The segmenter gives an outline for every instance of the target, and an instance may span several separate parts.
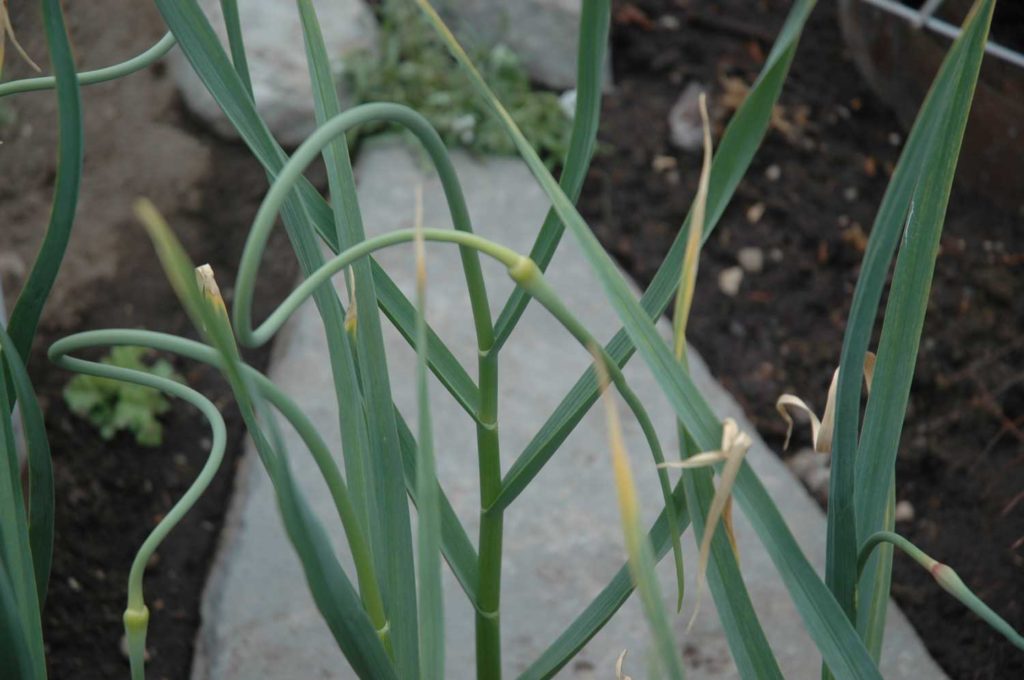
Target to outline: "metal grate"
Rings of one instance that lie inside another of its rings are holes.
[[[949,38],[956,39],[961,31],[955,26],[935,17],[935,13],[945,0],[927,0],[916,10],[900,3],[896,0],[861,0],[861,1],[906,20],[917,28],[924,28]],[[1024,68],[1024,54],[1001,45],[990,40],[986,46],[986,53],[1021,68]]]

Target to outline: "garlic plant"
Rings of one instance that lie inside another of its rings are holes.
[[[55,86],[60,104],[61,148],[54,214],[40,259],[6,333],[0,333],[8,380],[0,394],[0,444],[9,464],[0,466],[0,661],[20,679],[46,676],[38,614],[45,595],[52,530],[52,495],[42,420],[20,358],[24,358],[70,228],[81,169],[81,123],[77,88],[146,68],[176,44],[265,170],[271,184],[248,235],[229,311],[209,269],[196,269],[159,214],[144,200],[136,207],[175,291],[203,339],[198,341],[142,330],[118,329],[81,332],[53,344],[49,358],[68,370],[142,384],[176,395],[204,413],[213,431],[211,454],[198,479],[142,544],[131,573],[125,619],[132,678],[143,679],[147,611],[141,565],[202,492],[224,454],[224,422],[206,397],[172,380],[76,358],[86,348],[132,346],[156,349],[217,367],[227,379],[276,495],[281,517],[319,611],[356,675],[373,679],[446,677],[440,580],[442,556],[475,609],[477,677],[495,680],[502,676],[501,617],[502,589],[503,517],[603,392],[628,560],[606,587],[520,676],[550,678],[610,619],[636,588],[644,605],[661,676],[681,679],[685,671],[652,568],[671,549],[677,571],[677,605],[683,605],[681,535],[691,523],[700,544],[698,579],[706,579],[741,678],[780,678],[779,666],[748,595],[730,532],[732,506],[745,514],[774,564],[823,660],[826,676],[877,679],[894,545],[934,572],[942,586],[1019,645],[1022,639],[948,571],[892,532],[893,471],[943,219],[995,1],[977,0],[935,80],[894,173],[871,232],[828,405],[815,437],[819,450],[834,426],[826,576],[820,579],[745,456],[750,436],[715,416],[687,373],[685,339],[701,244],[714,231],[764,136],[814,0],[796,0],[757,79],[713,150],[707,131],[699,194],[658,274],[639,301],[574,206],[594,150],[611,9],[609,0],[584,0],[580,26],[578,90],[570,148],[556,181],[427,0],[408,0],[418,6],[530,169],[552,205],[529,254],[474,235],[457,175],[439,136],[416,110],[378,102],[341,111],[312,1],[298,0],[319,127],[290,157],[278,146],[254,108],[236,0],[223,0],[230,47],[225,51],[195,0],[154,0],[170,32],[149,50],[120,65],[75,75],[58,0],[41,0],[55,76],[0,84],[0,96]],[[497,357],[531,300],[541,303],[595,359],[508,471],[500,468]],[[440,178],[455,229],[414,228],[366,239],[345,134],[356,126],[384,121],[402,126],[421,144]],[[308,419],[269,379],[244,363],[239,348],[268,344],[303,301],[313,298],[326,329],[341,426],[341,464]],[[480,533],[475,543],[466,533],[435,476],[426,371],[433,372],[476,426],[480,478]],[[455,246],[460,250],[478,347],[478,378],[474,380],[424,320],[430,272],[423,271],[423,249]],[[566,307],[544,274],[566,230],[587,259],[624,328],[603,347]],[[295,485],[277,428],[282,417],[300,434],[325,480],[354,561],[353,574],[343,569],[320,523]],[[265,320],[255,323],[251,304],[266,241],[279,214],[301,265],[304,279]],[[641,527],[612,387],[639,423],[661,482],[663,508],[648,532]],[[381,333],[381,311],[417,349],[419,426],[414,434],[394,407]],[[678,418],[678,461],[668,462],[642,401],[633,393],[620,368],[636,353],[649,366]],[[416,243],[417,295],[409,301],[372,258],[379,249]],[[13,400],[20,402],[30,443],[30,514],[24,514],[8,416]],[[861,374],[883,288],[895,255],[895,269],[865,415],[859,416]],[[481,256],[500,261],[518,288],[496,314],[491,310],[480,268]],[[304,178],[303,171],[321,157],[327,166],[329,202]],[[675,298],[675,339],[669,346],[653,324]],[[329,281],[348,276],[350,299],[344,305]],[[418,521],[414,539],[408,499],[415,500]],[[677,484],[668,477],[672,467],[683,469]]]

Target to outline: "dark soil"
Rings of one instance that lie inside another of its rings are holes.
[[[76,330],[125,327],[196,336],[165,279],[150,243],[130,212],[133,201],[142,194],[155,202],[195,260],[212,264],[228,298],[247,228],[267,187],[263,172],[246,148],[211,137],[186,118],[173,86],[159,65],[127,79],[83,89],[86,135],[84,183],[71,245],[35,344],[30,369],[46,413],[54,465],[57,503],[54,563],[43,620],[51,679],[85,680],[127,677],[128,667],[120,648],[128,571],[136,551],[152,528],[192,482],[206,459],[210,442],[207,422],[193,409],[177,405],[164,418],[164,444],[155,448],[139,447],[128,434],[104,442],[93,427],[67,411],[60,392],[71,376],[48,363],[44,351],[54,340]],[[208,491],[159,549],[145,577],[145,594],[151,613],[147,678],[177,680],[189,675],[202,590],[226,510],[243,441],[243,427],[228,390],[215,370],[170,358],[191,385],[222,407],[228,425],[229,447],[224,464]],[[53,93],[35,93],[2,101],[14,122],[0,125],[0,269],[10,305],[45,227],[55,170],[54,103]],[[68,21],[79,67],[88,69],[115,63],[150,46],[164,29],[153,7],[111,0],[67,4]],[[263,316],[292,285],[297,269],[291,258],[274,258],[264,265],[256,300]],[[25,48],[43,64],[45,52],[35,3],[11,3],[12,19]],[[29,75],[9,49],[5,78]],[[248,357],[255,366],[265,368],[269,353],[265,349]],[[271,251],[288,248],[281,233],[275,233]]]
[[[781,99],[782,130],[774,126],[703,254],[690,336],[718,378],[737,396],[770,444],[781,450],[785,428],[773,406],[779,394],[791,391],[821,409],[840,350],[844,327],[868,232],[905,136],[893,114],[874,97],[843,50],[833,3],[820,2],[811,18]],[[978,197],[956,189],[951,200],[897,468],[897,497],[912,503],[915,517],[896,528],[928,553],[954,567],[975,592],[1019,630],[1024,628],[1024,350],[1020,332],[1024,311],[1021,281],[1024,245],[1019,216],[999,210]],[[752,84],[791,3],[772,0],[702,3],[686,0],[638,0],[615,3],[612,50],[616,91],[605,99],[600,138],[606,151],[594,160],[580,208],[605,244],[643,285],[651,280],[675,236],[695,194],[700,152],[683,153],[670,146],[666,120],[669,109],[689,80],[710,85],[719,134],[730,113],[722,107],[725,78],[737,77]],[[896,557],[892,592],[950,678],[965,679],[1022,677],[1024,655],[938,588],[927,573],[903,557]],[[719,290],[718,273],[737,264],[737,251],[745,246],[761,248],[766,263],[760,273],[747,272],[734,298]],[[808,444],[808,435],[799,431],[794,448]]]

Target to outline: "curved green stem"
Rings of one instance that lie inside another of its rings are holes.
[[[240,270],[233,307],[234,327],[241,344],[255,347],[265,344],[283,325],[302,303],[333,276],[357,260],[383,248],[397,244],[411,242],[415,237],[415,231],[411,229],[393,231],[364,241],[325,262],[323,266],[301,282],[285,299],[255,330],[252,325],[252,306],[253,292],[251,287],[243,289]],[[510,267],[514,266],[521,256],[511,249],[474,234],[443,229],[423,229],[423,236],[426,241],[450,242],[476,249]]]
[[[411,229],[393,231],[365,241],[332,258],[295,288],[258,328],[252,329],[251,305],[253,296],[244,294],[237,288],[234,308],[235,330],[243,344],[262,345],[272,337],[298,308],[317,288],[354,261],[386,247],[412,241],[416,238],[416,231]],[[511,249],[474,234],[441,229],[424,229],[421,234],[426,241],[449,242],[476,249],[505,265],[514,281],[542,303],[569,332],[585,346],[598,345],[593,337],[562,303],[532,260]],[[660,463],[664,460],[655,430],[640,400],[629,387],[617,365],[609,360],[609,369],[612,379],[641,425],[656,460]],[[483,417],[481,426],[486,429],[495,422]]]
[[[354,558],[361,595],[372,621],[380,632],[386,627],[387,622],[379,587],[372,569],[368,544],[351,503],[344,480],[328,447],[313,424],[296,404],[264,375],[246,364],[243,369],[256,388],[281,414],[295,430],[311,453],[330,491]],[[126,345],[137,346],[168,352],[223,369],[223,359],[216,349],[196,341],[158,332],[120,329],[88,331],[59,340],[49,350],[50,359],[57,365],[74,371],[85,372],[80,365],[108,367],[65,356],[86,347]]]
[[[147,50],[123,62],[96,70],[82,72],[77,74],[78,85],[85,86],[105,82],[129,75],[149,66],[165,56],[176,43],[174,36],[169,31],[160,40]],[[0,84],[0,98],[20,93],[52,89],[56,86],[56,78],[52,76],[46,76],[16,80]]]
[[[1024,637],[971,591],[952,568],[932,558],[904,537],[890,531],[879,531],[869,537],[862,546],[859,553],[857,567],[859,576],[871,555],[874,548],[883,543],[888,543],[901,550],[923,568],[929,571],[939,586],[986,622],[990,626],[1003,635],[1018,649],[1024,650]]]
[[[195,390],[178,382],[142,371],[74,358],[61,354],[53,358],[58,366],[76,372],[146,386],[179,398],[196,407],[211,424],[212,442],[207,460],[196,479],[151,532],[137,552],[129,573],[127,606],[123,617],[133,680],[144,680],[145,643],[149,617],[143,594],[143,575],[149,559],[168,534],[192,507],[209,485],[221,464],[226,444],[226,430],[222,416],[211,401]],[[89,346],[80,337],[66,338],[64,347],[69,351]]]
[[[257,213],[243,251],[236,283],[236,295],[233,307],[233,320],[240,331],[239,340],[242,344],[261,344],[271,337],[243,332],[252,326],[248,321],[259,263],[278,213],[307,168],[336,137],[361,124],[384,120],[402,125],[411,131],[423,145],[436,168],[444,190],[455,229],[471,235],[472,230],[462,191],[444,144],[426,119],[412,109],[396,104],[367,104],[349,110],[330,119],[319,128],[299,147],[277,175]],[[493,331],[483,278],[478,260],[470,250],[462,249],[462,253],[475,325],[481,351],[487,351],[493,342]]]

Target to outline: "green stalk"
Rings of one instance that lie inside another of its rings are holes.
[[[328,447],[304,412],[266,376],[245,364],[245,373],[259,392],[293,427],[309,450],[326,482],[354,558],[362,599],[372,620],[384,619],[383,606],[378,585],[372,570],[368,544],[362,527],[351,504],[347,487]],[[118,346],[137,346],[172,353],[222,369],[223,364],[214,348],[195,341],[157,332],[122,329],[112,329],[99,331],[88,331],[63,338],[52,346],[49,352],[51,361],[63,368],[78,372],[85,372],[80,366],[90,367],[94,364],[66,356],[72,352],[87,348]]]
[[[479,465],[480,494],[479,563],[480,578],[476,606],[476,645],[477,677],[481,679],[490,678],[501,680],[500,603],[503,532],[503,512],[486,512],[501,491],[501,477],[497,415],[498,411],[498,352],[488,347],[480,352],[478,363],[481,402],[478,421],[476,425]]]
[[[1017,648],[1024,651],[1024,637],[979,598],[972,591],[952,568],[932,558],[904,537],[891,531],[880,531],[869,536],[860,549],[857,564],[858,575],[862,572],[876,547],[885,544],[898,548],[931,574],[940,587],[981,618],[994,629],[1003,635]]]
[[[226,443],[226,432],[223,419],[216,406],[200,393],[178,382],[141,371],[68,357],[63,352],[77,349],[83,346],[76,343],[77,338],[73,336],[55,344],[57,352],[53,357],[57,366],[80,373],[146,386],[179,398],[197,408],[210,423],[212,442],[207,460],[196,479],[151,532],[136,554],[129,573],[127,605],[123,617],[132,676],[133,680],[144,680],[145,644],[150,612],[145,604],[143,592],[143,578],[146,566],[153,553],[208,487],[222,462]],[[117,332],[106,332],[107,337],[117,338]]]
[[[166,55],[177,42],[171,33],[167,33],[160,40],[147,50],[123,62],[96,70],[81,72],[76,74],[79,86],[86,86],[114,80],[134,73],[148,67]],[[0,98],[20,93],[52,89],[57,86],[57,80],[53,75],[15,80],[0,84]]]
[[[50,217],[39,253],[12,311],[8,325],[8,331],[18,353],[27,364],[33,338],[45,303],[52,288],[68,244],[78,198],[83,160],[83,128],[80,93],[75,75],[74,63],[60,2],[56,0],[45,0],[41,3],[44,27],[51,61],[54,67],[59,129],[56,174]],[[11,386],[5,373],[5,387],[11,396]]]

